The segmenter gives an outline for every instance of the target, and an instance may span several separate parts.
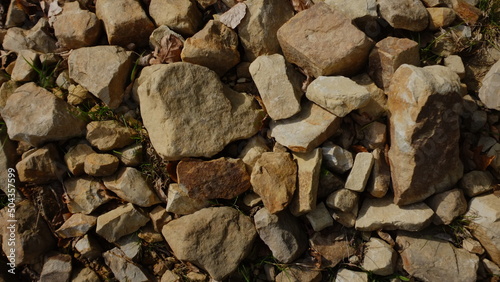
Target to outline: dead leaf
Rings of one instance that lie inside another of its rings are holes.
[[[298,12],[305,10],[309,8],[313,5],[315,4],[310,0],[291,0],[291,2],[295,11]]]
[[[354,152],[358,153],[363,152],[368,152],[368,151],[364,146],[360,145],[352,145],[351,148]]]
[[[246,14],[246,4],[244,3],[238,3],[226,12],[220,16],[219,21],[225,25],[233,29],[234,29],[239,25]]]
[[[482,150],[482,146],[478,146],[478,147],[472,149],[473,154],[472,159],[476,166],[477,171],[478,170],[485,171],[495,158],[495,156],[489,156],[485,154],[481,154]]]
[[[165,36],[161,39],[160,44],[161,47],[156,47],[153,53],[153,57],[150,61],[150,64],[154,64],[171,63],[181,61],[181,53],[183,46],[183,42],[177,37],[172,34]]]

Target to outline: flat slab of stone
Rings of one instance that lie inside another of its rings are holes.
[[[104,185],[97,180],[87,176],[83,177],[76,177],[65,180],[64,184],[69,200],[67,204],[69,212],[78,213],[89,214],[99,206],[111,200],[110,196],[105,191],[106,189]]]
[[[341,119],[320,107],[312,102],[308,102],[302,106],[302,110],[296,115],[288,119],[270,122],[271,136],[275,138],[277,142],[285,146],[295,152],[309,152],[331,137],[338,129],[340,127]]]
[[[397,252],[388,244],[384,241],[380,239],[371,237],[369,242],[366,243],[362,266],[365,270],[373,272],[375,274],[385,276],[390,275],[394,273],[397,260],[398,256]]]
[[[348,177],[345,184],[345,188],[358,192],[363,192],[369,177],[370,177],[372,167],[374,163],[374,159],[372,154],[367,152],[361,152],[356,155],[354,162],[354,164]]]
[[[202,14],[198,9],[195,1],[185,0],[151,0],[149,7],[149,13],[155,22],[157,26],[165,25],[168,26],[175,31],[188,36],[195,34],[199,27],[202,21]],[[169,11],[168,13],[164,11]]]
[[[365,199],[363,202],[356,221],[355,228],[361,231],[373,231],[381,229],[390,230],[396,230],[419,231],[430,225],[434,211],[424,203],[418,203],[405,206],[399,206],[393,203],[391,195],[386,197],[379,199]]]
[[[138,282],[143,282],[152,281],[153,277],[145,270],[141,266],[126,259],[125,254],[117,247],[116,247],[102,254],[102,258],[103,257],[106,264],[111,270],[115,276],[119,281],[126,281],[132,279]]]
[[[85,235],[92,227],[96,225],[97,218],[95,216],[91,216],[79,213],[76,213],[66,220],[62,226],[56,231],[57,235],[63,238],[79,237]]]
[[[170,183],[168,190],[168,198],[167,202],[166,211],[169,212],[181,215],[190,214],[207,207],[209,203],[207,199],[198,199],[189,197],[188,193],[184,186],[180,185],[176,183]]]
[[[132,204],[128,202],[128,204],[120,206],[106,213],[100,215],[97,219],[96,233],[107,240],[109,242],[114,242],[124,236],[136,231],[150,220],[149,216],[145,215],[142,211],[138,209]]]

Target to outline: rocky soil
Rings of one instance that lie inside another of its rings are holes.
[[[493,0],[151,0],[11,0],[0,4],[0,112],[2,116],[0,162],[0,235],[2,246],[0,281],[393,281],[500,281],[500,2]]]

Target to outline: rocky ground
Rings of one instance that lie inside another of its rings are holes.
[[[14,0],[1,2],[0,57],[0,112],[2,116],[0,162],[0,212],[2,248],[0,281],[466,281],[500,281],[500,2],[493,0],[195,0]]]

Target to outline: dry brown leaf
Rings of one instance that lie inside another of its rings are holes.
[[[485,154],[481,154],[482,150],[482,146],[475,147],[477,148],[472,149],[473,155],[472,159],[475,165],[477,170],[485,171],[495,158],[495,156],[489,156]]]
[[[360,145],[352,145],[351,147],[351,151],[352,150],[357,153],[364,152],[368,152],[368,151],[364,146]]]
[[[295,11],[298,12],[302,11],[311,7],[311,6],[315,4],[310,0],[291,0],[291,2]]]
[[[239,25],[246,14],[246,4],[244,3],[238,3],[226,12],[219,17],[219,21],[225,25],[233,29],[234,29]]]
[[[181,61],[181,53],[183,46],[183,42],[177,37],[172,34],[165,36],[161,39],[160,44],[161,47],[157,47],[153,53],[153,57],[150,61],[150,64],[156,64],[171,63]]]

